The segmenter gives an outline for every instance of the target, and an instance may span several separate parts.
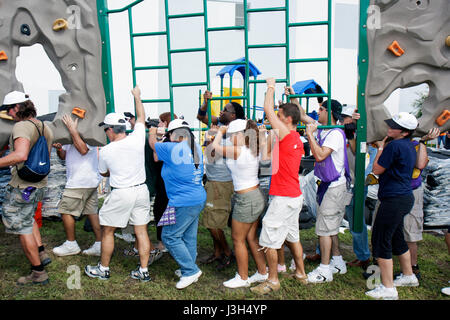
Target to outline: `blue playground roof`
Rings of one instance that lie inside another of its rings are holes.
[[[240,72],[244,79],[245,77],[245,65],[227,65],[219,71],[216,75],[221,77],[222,78],[228,73],[230,77],[233,77],[233,75],[236,70]],[[261,74],[261,73],[252,62],[249,61],[249,76],[251,76],[255,77]],[[245,62],[245,57],[232,61],[235,62]]]
[[[325,93],[323,89],[312,79],[309,80],[299,81],[295,83],[292,87],[293,88],[295,93],[298,94],[302,94],[307,93],[305,94],[321,93]]]

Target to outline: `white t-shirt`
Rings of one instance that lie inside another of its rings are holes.
[[[233,182],[234,190],[238,191],[250,188],[259,184],[258,174],[259,168],[259,157],[253,155],[250,149],[242,145],[241,150],[239,157],[235,160],[230,158],[226,159],[226,163],[231,172]]]
[[[62,150],[66,151],[66,155],[65,160],[67,181],[65,187],[70,189],[77,188],[93,188],[97,187],[101,179],[101,177],[98,172],[98,147],[92,147],[88,145],[87,146],[89,150],[87,154],[83,155],[78,151],[74,145],[64,145]]]
[[[98,168],[101,173],[106,173],[109,169],[110,175],[110,185],[115,188],[125,188],[137,185],[145,182],[146,178],[145,167],[145,151],[146,136],[144,123],[135,123],[134,131],[125,138],[121,140],[112,142],[100,149],[99,163]]]
[[[346,183],[345,172],[345,156],[346,148],[344,139],[342,133],[337,130],[329,131],[331,130],[321,130],[321,138],[326,137],[324,142],[322,146],[328,147],[334,151],[331,154],[332,160],[337,172],[341,173],[340,174],[340,178],[336,181],[332,182],[329,187],[334,187]]]

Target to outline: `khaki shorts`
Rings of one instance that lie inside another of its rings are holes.
[[[138,186],[120,189],[113,189],[106,198],[100,210],[99,215],[100,225],[121,228],[125,228],[129,222],[130,225],[147,225],[150,220],[150,200],[148,187],[144,184]]]
[[[323,198],[321,205],[318,207],[315,231],[318,236],[328,236],[337,235],[339,232],[339,228],[345,214],[345,207],[348,203],[348,196],[349,194],[346,189],[346,183],[335,187],[328,188]]]
[[[39,201],[43,200],[44,188],[37,189],[30,194],[28,200],[23,200],[22,193],[23,189],[14,188],[8,184],[5,188],[5,198],[2,207],[2,220],[5,227],[5,232],[7,233],[21,235],[28,234],[32,234],[35,212]]]
[[[82,215],[98,214],[98,197],[97,188],[78,188],[68,189],[66,188],[63,193],[62,198],[58,206],[58,212],[61,214],[66,214],[71,215],[75,217],[79,217]]]
[[[203,211],[201,219],[201,225],[209,229],[226,229],[231,209],[231,200],[234,190],[232,181],[226,182],[220,182],[207,180],[205,187],[207,197],[204,210]]]
[[[409,214],[404,217],[404,235],[405,241],[410,242],[415,242],[420,241],[424,238],[422,237],[424,217],[423,210],[423,189],[421,185],[420,187],[412,191],[415,198],[414,206]]]
[[[299,241],[299,216],[303,203],[303,195],[295,198],[279,196],[271,196],[271,200],[266,213],[262,221],[262,228],[259,240],[259,246],[274,249],[280,249],[284,242],[286,241],[294,243]]]

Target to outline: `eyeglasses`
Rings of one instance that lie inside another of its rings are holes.
[[[319,110],[322,111],[327,111],[327,109],[321,106],[320,108],[319,106]]]
[[[105,133],[109,128],[110,130],[110,127],[105,127],[104,129]]]

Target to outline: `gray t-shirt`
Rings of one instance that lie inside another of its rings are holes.
[[[228,167],[227,167],[225,159],[221,157],[216,156],[214,161],[210,162],[209,161],[208,157],[206,157],[206,168],[205,172],[208,180],[212,181],[225,182],[232,181],[231,173]],[[229,138],[221,140],[222,146],[230,146],[231,142]]]

